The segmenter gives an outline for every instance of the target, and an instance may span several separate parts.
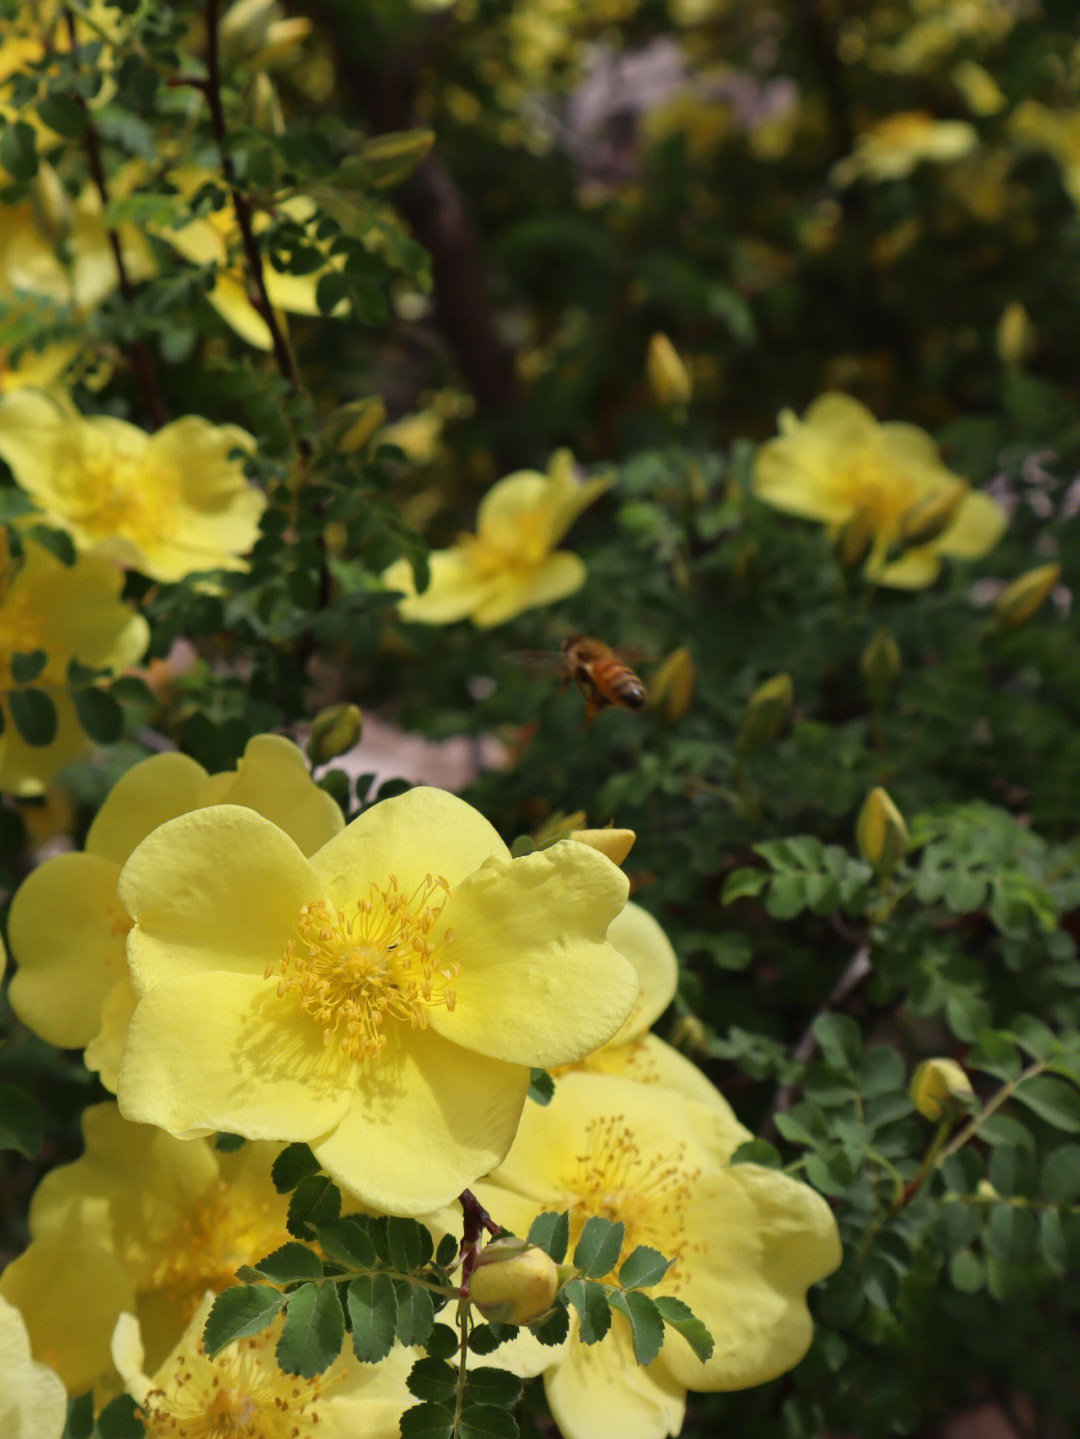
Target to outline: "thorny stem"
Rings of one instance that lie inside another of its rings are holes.
[[[274,356],[280,372],[294,393],[300,393],[301,385],[294,357],[268,294],[262,260],[253,225],[253,206],[238,185],[233,163],[227,147],[227,128],[222,100],[219,43],[219,0],[206,0],[207,51],[206,55],[207,77],[202,87],[210,114],[211,126],[221,154],[222,171],[228,186],[241,237],[250,280],[254,290],[249,298],[269,329]]]
[[[142,397],[144,407],[155,428],[164,425],[168,417],[158,387],[153,355],[146,341],[138,338],[130,346],[130,357]],[[86,99],[76,91],[73,96],[82,114],[84,123],[84,142],[91,176],[103,208],[107,207],[109,197],[106,177],[101,152],[99,131]],[[120,236],[113,227],[107,226],[107,236],[114,259],[121,296],[127,305],[134,300],[135,290],[125,264]],[[75,15],[71,9],[66,9],[64,15],[73,54],[78,49]]]

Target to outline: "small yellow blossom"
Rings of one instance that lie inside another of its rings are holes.
[[[59,1439],[65,1428],[67,1413],[66,1395],[63,1384],[51,1369],[33,1360],[24,1322],[19,1310],[0,1296],[0,1433],[15,1439]]]
[[[978,558],[994,547],[1006,527],[1006,513],[989,495],[968,491],[966,482],[945,467],[933,439],[918,427],[901,422],[879,423],[863,405],[845,394],[827,393],[813,402],[801,421],[791,410],[780,414],[780,436],[763,444],[757,455],[752,483],[757,497],[785,512],[826,522],[834,539],[855,522],[862,522],[867,536],[862,572],[866,579],[881,585],[906,589],[922,588],[937,579],[943,557]],[[940,528],[923,524],[930,509],[940,504],[948,511]]]
[[[148,1439],[208,1438],[212,1439],[398,1439],[401,1413],[414,1403],[405,1382],[415,1354],[399,1345],[378,1365],[363,1365],[355,1357],[348,1342],[341,1356],[323,1373],[309,1379],[281,1371],[274,1354],[284,1321],[281,1317],[265,1330],[227,1346],[211,1359],[206,1356],[201,1337],[213,1297],[208,1294],[170,1355],[149,1375],[137,1320],[130,1313],[120,1316],[111,1340],[114,1361],[142,1415]]]
[[[523,1374],[544,1372],[547,1400],[564,1439],[594,1439],[605,1432],[634,1435],[636,1439],[660,1439],[681,1429],[687,1390],[735,1390],[763,1383],[797,1364],[813,1337],[805,1290],[836,1268],[842,1255],[835,1223],[827,1203],[812,1189],[775,1170],[726,1161],[748,1134],[723,1103],[703,1106],[664,1089],[611,1075],[572,1072],[561,1077],[549,1106],[527,1106],[513,1146],[500,1168],[472,1187],[485,1209],[515,1233],[525,1234],[540,1212],[570,1210],[571,1250],[588,1218],[595,1215],[626,1224],[624,1246],[615,1267],[639,1244],[651,1245],[675,1262],[653,1293],[673,1295],[687,1303],[714,1336],[714,1354],[703,1363],[679,1336],[668,1333],[658,1358],[645,1369],[635,1365],[626,1321],[616,1313],[606,1338],[590,1347],[577,1342],[574,1322],[567,1343],[548,1350],[524,1335],[496,1356]]]
[[[530,1083],[530,1068],[570,1063],[610,1039],[631,1009],[639,987],[632,965],[605,939],[608,926],[625,904],[628,885],[624,874],[600,853],[569,840],[516,860],[480,813],[446,791],[419,788],[372,806],[308,859],[282,829],[250,810],[225,803],[160,824],[129,857],[119,880],[119,899],[134,922],[126,947],[138,1001],[127,1033],[117,1092],[122,1113],[184,1137],[219,1129],[251,1137],[309,1142],[323,1168],[365,1203],[390,1213],[421,1213],[446,1203],[501,1160],[512,1140]]]
[[[469,617],[481,629],[505,622],[526,610],[561,600],[581,587],[586,577],[585,565],[575,553],[553,549],[581,512],[612,484],[609,478],[578,481],[570,453],[562,449],[553,456],[547,476],[530,470],[515,473],[498,482],[480,502],[476,534],[463,535],[454,547],[430,555],[431,581],[425,592],[416,593],[409,562],[398,559],[382,576],[386,587],[405,592],[398,609],[404,620],[441,625]]]
[[[1034,100],[1028,99],[1019,104],[1009,119],[1009,129],[1012,136],[1021,143],[1048,153],[1060,165],[1062,185],[1074,205],[1080,206],[1080,109],[1051,110]]]
[[[245,568],[239,556],[251,549],[266,499],[244,476],[242,459],[233,454],[253,447],[252,437],[235,425],[216,426],[196,415],[177,419],[153,434],[112,416],[82,417],[69,399],[25,388],[0,399],[0,455],[10,467],[17,482],[53,524],[67,528],[82,551],[101,554],[164,582],[203,570]]]
[[[125,957],[125,938],[132,924],[116,893],[121,868],[132,851],[158,824],[194,809],[220,803],[244,804],[278,824],[305,853],[312,853],[345,826],[339,807],[311,778],[300,750],[283,736],[263,735],[252,738],[236,768],[211,776],[191,758],[175,753],[156,754],[134,765],[111,790],[90,827],[83,852],[56,855],[29,874],[12,899],[8,936],[19,966],[10,989],[11,1004],[19,1018],[40,1037],[61,1048],[87,1048],[86,1062],[115,1091],[121,1046],[135,1001]]]
[[[210,1140],[178,1140],[158,1129],[125,1121],[112,1102],[86,1108],[82,1117],[86,1151],[77,1161],[51,1170],[37,1188],[30,1206],[31,1243],[0,1277],[0,1292],[23,1309],[34,1353],[47,1361],[74,1394],[95,1386],[114,1387],[108,1339],[122,1310],[138,1313],[151,1362],[156,1367],[175,1345],[208,1289],[218,1292],[236,1281],[237,1267],[255,1262],[287,1241],[288,1196],[276,1192],[269,1174],[280,1145],[248,1142],[232,1153],[218,1151]]]
[[[978,142],[978,133],[969,122],[957,120],[937,120],[928,112],[913,111],[893,114],[878,122],[856,137],[853,153],[836,164],[831,173],[832,183],[844,187],[856,180],[887,181],[906,177],[922,162],[947,162],[962,158],[975,148]]]
[[[89,668],[123,670],[139,661],[150,639],[147,621],[119,599],[124,576],[117,567],[101,557],[81,556],[69,567],[27,536],[21,562],[0,555],[0,718],[4,719],[0,741],[0,791],[28,797],[43,793],[66,764],[88,752],[90,743],[78,720],[73,702],[67,691],[67,670],[72,659]],[[32,745],[22,738],[12,718],[9,695],[17,688],[11,670],[13,654],[45,650],[48,662],[32,684],[52,698],[57,718],[56,736],[46,745]]]

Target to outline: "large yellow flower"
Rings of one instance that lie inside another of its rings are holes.
[[[23,1310],[35,1355],[48,1362],[74,1394],[98,1385],[115,1388],[108,1341],[121,1311],[137,1312],[152,1365],[157,1366],[175,1345],[208,1289],[217,1292],[236,1282],[237,1267],[253,1263],[288,1240],[285,1223],[289,1197],[276,1193],[269,1170],[281,1146],[249,1142],[233,1153],[220,1152],[207,1140],[181,1141],[155,1128],[124,1121],[113,1103],[87,1108],[82,1118],[86,1149],[81,1159],[48,1172],[35,1192],[30,1209],[31,1244],[0,1276],[0,1292]]]
[[[0,741],[0,790],[24,796],[40,795],[65,765],[88,751],[90,746],[67,690],[67,670],[71,659],[91,668],[125,669],[140,660],[150,639],[147,622],[119,599],[124,576],[115,565],[100,557],[84,556],[68,567],[42,547],[27,537],[21,563],[0,557],[0,717],[4,721]],[[45,650],[48,662],[32,684],[47,693],[55,705],[57,725],[55,736],[46,745],[32,745],[22,738],[11,717],[10,696],[16,687],[11,668],[13,654]]]
[[[580,513],[612,483],[604,477],[582,482],[576,478],[571,454],[563,449],[553,456],[548,475],[530,471],[517,472],[498,482],[483,498],[478,509],[477,533],[464,535],[453,548],[430,554],[431,581],[424,593],[416,593],[409,562],[399,559],[383,573],[385,586],[405,593],[398,609],[403,619],[430,624],[450,623],[468,617],[481,629],[500,624],[522,612],[563,598],[580,588],[586,577],[585,565],[575,553],[553,549]]]
[[[23,387],[0,400],[0,456],[9,464],[17,482],[54,523],[69,530],[81,550],[105,555],[161,581],[173,581],[200,570],[245,568],[238,556],[252,548],[266,497],[245,478],[242,459],[233,454],[253,447],[252,437],[235,425],[216,426],[198,416],[185,416],[152,434],[112,416],[82,417],[69,399]]]
[[[873,583],[899,588],[920,588],[932,583],[939,573],[942,556],[977,558],[991,550],[1006,526],[1006,513],[989,495],[969,491],[967,482],[947,469],[931,436],[913,425],[895,422],[880,424],[863,405],[846,395],[830,392],[813,401],[802,421],[789,410],[780,414],[780,436],[761,445],[754,465],[753,488],[759,498],[785,512],[826,522],[835,537],[849,525],[868,549],[862,572]]]
[[[737,1146],[750,1137],[718,1095],[713,1105],[698,1104],[661,1086],[599,1073],[563,1074],[549,1106],[528,1105],[509,1155],[497,1171],[472,1187],[496,1221],[524,1236],[537,1215],[547,1210],[570,1210],[572,1245],[588,1217],[598,1215],[627,1226],[621,1259],[640,1243],[656,1248],[676,1262],[652,1293],[678,1296],[704,1321],[716,1343],[711,1359],[701,1362],[678,1335],[668,1333],[658,1359],[643,1369],[636,1364],[625,1319],[615,1313],[608,1335],[594,1346],[579,1343],[574,1325],[566,1344],[547,1350],[524,1334],[497,1355],[523,1374],[544,1371],[548,1401],[564,1439],[590,1439],[613,1432],[625,1439],[660,1439],[681,1429],[687,1390],[735,1390],[761,1383],[789,1369],[803,1357],[813,1335],[805,1290],[836,1268],[842,1255],[835,1223],[827,1203],[810,1188],[773,1169],[725,1162]]]
[[[15,1439],[59,1439],[65,1428],[67,1407],[63,1384],[50,1369],[32,1359],[26,1329],[18,1309],[0,1296],[0,1432]]]
[[[571,840],[514,860],[492,827],[471,806],[443,791],[420,788],[374,806],[308,859],[287,834],[254,812],[228,804],[197,811],[160,825],[133,853],[120,876],[119,898],[134,921],[127,952],[139,1001],[128,1030],[117,1093],[124,1114],[184,1136],[220,1129],[253,1137],[310,1142],[322,1166],[364,1202],[388,1212],[422,1213],[445,1203],[503,1158],[513,1138],[534,1066],[566,1064],[607,1041],[632,1007],[638,988],[634,969],[604,938],[626,899],[627,880],[606,857]]]
[[[176,1439],[180,1436],[228,1436],[237,1439],[398,1439],[400,1414],[414,1403],[405,1382],[415,1354],[399,1345],[378,1365],[365,1365],[356,1360],[349,1345],[325,1373],[309,1379],[281,1372],[274,1354],[284,1320],[279,1318],[268,1329],[224,1347],[212,1360],[206,1356],[201,1338],[211,1300],[209,1294],[171,1354],[151,1377],[147,1372],[137,1321],[129,1313],[120,1317],[112,1341],[114,1360],[142,1414],[148,1439]]]
[[[123,947],[131,921],[116,895],[121,866],[138,844],[161,822],[219,802],[245,805],[278,824],[305,853],[312,853],[345,826],[338,806],[311,778],[300,750],[281,735],[260,735],[250,741],[236,769],[211,776],[191,758],[175,753],[157,754],[134,765],[111,790],[90,827],[83,852],[55,855],[32,872],[13,896],[9,919],[9,939],[19,967],[11,983],[10,1000],[20,1019],[39,1036],[61,1048],[87,1048],[86,1063],[115,1091],[121,1046],[135,1003]]]

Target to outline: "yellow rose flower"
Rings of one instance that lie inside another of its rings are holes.
[[[833,538],[857,525],[866,535],[865,577],[877,584],[906,590],[931,585],[940,571],[941,557],[976,558],[990,551],[1007,525],[1005,511],[988,495],[967,490],[967,483],[947,469],[931,436],[913,425],[895,422],[880,424],[862,404],[843,394],[829,393],[813,401],[802,421],[789,410],[780,415],[781,435],[760,446],[754,467],[753,488],[759,498],[785,512],[826,522]]]
[[[74,1394],[99,1385],[101,1393],[115,1387],[108,1340],[122,1311],[137,1312],[150,1359],[155,1369],[177,1342],[208,1289],[218,1292],[236,1281],[237,1267],[255,1262],[288,1240],[286,1221],[289,1196],[277,1194],[269,1174],[280,1145],[248,1142],[232,1153],[217,1151],[209,1140],[181,1141],[155,1128],[125,1121],[112,1102],[89,1107],[82,1115],[86,1152],[75,1162],[54,1168],[43,1178],[30,1203],[30,1245],[0,1276],[0,1292],[23,1309],[34,1353],[47,1361]]]
[[[905,178],[922,162],[942,163],[962,158],[978,145],[978,132],[969,122],[958,120],[938,120],[926,111],[897,112],[877,122],[856,137],[853,153],[836,164],[832,169],[831,178],[834,184],[845,186],[858,179],[885,181]]]
[[[500,1161],[512,1141],[534,1067],[568,1063],[607,1041],[630,1011],[639,987],[632,967],[605,939],[608,926],[625,902],[628,881],[606,857],[571,840],[514,860],[493,828],[469,805],[447,792],[422,787],[373,806],[308,859],[287,834],[252,811],[222,804],[162,824],[132,853],[120,877],[119,898],[134,921],[127,954],[139,1000],[128,1031],[117,1091],[122,1113],[184,1137],[219,1129],[252,1137],[309,1142],[323,1168],[365,1203],[387,1212],[417,1214],[441,1206]]]
[[[18,483],[53,523],[68,530],[81,550],[101,554],[161,581],[173,581],[200,570],[246,568],[239,555],[252,548],[266,497],[245,478],[242,461],[232,452],[253,448],[252,437],[235,425],[216,426],[195,415],[175,420],[153,434],[112,416],[82,417],[68,398],[23,388],[0,399],[0,452]]]
[[[174,752],[155,755],[132,766],[111,790],[87,832],[84,852],[59,854],[47,860],[29,875],[12,898],[8,936],[19,965],[10,988],[11,1005],[21,1020],[42,1039],[61,1048],[87,1048],[86,1062],[115,1092],[121,1047],[135,1003],[123,947],[131,922],[116,893],[121,868],[132,851],[159,823],[219,802],[245,805],[279,825],[305,853],[312,853],[345,827],[338,804],[313,782],[299,748],[281,736],[263,735],[251,739],[236,769],[211,776],[191,758]]]
[[[112,1338],[113,1359],[142,1415],[148,1439],[175,1439],[179,1436],[255,1436],[264,1439],[398,1439],[400,1414],[415,1402],[405,1385],[415,1354],[399,1345],[378,1365],[360,1364],[348,1346],[327,1371],[310,1379],[281,1372],[274,1355],[284,1319],[280,1317],[264,1331],[224,1347],[212,1360],[206,1356],[201,1337],[212,1298],[208,1294],[173,1351],[151,1377],[147,1372],[137,1320],[130,1314],[121,1315]]]
[[[430,624],[445,624],[469,617],[481,629],[500,624],[528,609],[556,602],[579,589],[587,576],[583,561],[571,552],[553,549],[580,513],[612,484],[607,477],[578,482],[570,453],[562,449],[553,456],[548,475],[530,471],[517,472],[499,481],[483,498],[478,509],[477,533],[464,535],[454,547],[430,554],[431,581],[425,592],[417,594],[408,560],[398,560],[382,574],[385,586],[405,593],[398,610],[404,620]]]
[[[808,1187],[773,1169],[725,1162],[748,1134],[722,1102],[706,1107],[652,1086],[609,1075],[572,1072],[560,1078],[549,1106],[528,1105],[508,1157],[493,1174],[472,1186],[477,1197],[499,1223],[524,1236],[537,1215],[548,1210],[570,1210],[571,1251],[587,1218],[595,1214],[627,1225],[620,1262],[640,1243],[656,1248],[676,1262],[651,1293],[676,1296],[688,1304],[711,1332],[716,1347],[703,1363],[677,1334],[668,1333],[657,1360],[642,1369],[634,1360],[628,1326],[617,1312],[605,1338],[590,1347],[577,1342],[575,1320],[565,1344],[547,1349],[523,1333],[490,1362],[505,1362],[524,1375],[543,1371],[549,1405],[564,1439],[592,1439],[607,1432],[653,1439],[680,1432],[687,1390],[735,1390],[762,1383],[791,1368],[804,1356],[813,1334],[805,1291],[837,1267],[842,1256],[836,1226],[826,1201]]]
[[[42,794],[65,765],[89,751],[90,745],[67,690],[67,668],[72,659],[89,668],[125,669],[140,660],[150,639],[147,621],[119,599],[123,578],[121,570],[101,557],[81,556],[69,567],[27,537],[20,563],[0,556],[0,716],[4,720],[0,737],[0,790],[26,797]],[[49,744],[32,745],[22,738],[11,717],[10,696],[17,687],[11,671],[12,655],[40,650],[47,652],[47,663],[32,685],[48,694],[56,708],[57,730]]]
[[[66,1425],[67,1407],[64,1385],[52,1370],[32,1359],[26,1328],[18,1309],[0,1296],[0,1402],[0,1433],[20,1439],[60,1439]]]

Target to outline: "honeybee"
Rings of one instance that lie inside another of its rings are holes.
[[[591,722],[602,708],[613,706],[639,712],[647,703],[647,691],[641,679],[619,656],[614,650],[600,640],[575,633],[564,640],[561,653],[561,666],[565,680],[575,682],[583,694],[586,704],[586,721]]]

